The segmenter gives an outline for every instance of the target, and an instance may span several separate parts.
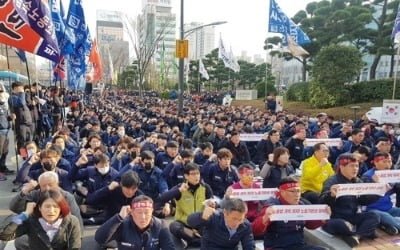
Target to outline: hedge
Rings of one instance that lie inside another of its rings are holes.
[[[360,82],[355,84],[345,85],[335,93],[330,93],[330,94],[342,97],[339,102],[341,103],[336,103],[336,106],[340,105],[363,102],[369,102],[380,101],[384,99],[392,99],[393,83],[394,79],[382,79],[380,80],[366,81]],[[286,94],[287,101],[302,102],[308,102],[312,99],[318,98],[318,96],[312,96],[312,93],[318,94],[318,91],[311,91],[311,84],[308,82],[302,82],[298,83],[295,83],[290,86]],[[400,99],[400,80],[396,87],[395,99]]]

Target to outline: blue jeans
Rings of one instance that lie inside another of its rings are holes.
[[[391,226],[396,227],[399,231],[400,229],[400,208],[394,207],[389,210],[385,212],[383,211],[372,209],[374,210],[368,210],[375,213],[380,217],[380,224],[384,225],[385,226]]]

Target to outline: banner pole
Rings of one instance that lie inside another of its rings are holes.
[[[399,62],[397,61],[400,59],[398,59],[400,51],[400,44],[398,44],[397,51],[396,55],[397,55],[395,70],[394,75],[393,89],[392,96],[392,100],[396,99],[395,98],[396,83],[397,81],[397,75]]]

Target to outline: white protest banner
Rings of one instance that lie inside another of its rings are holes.
[[[306,138],[305,142],[308,148],[309,147],[313,147],[315,144],[320,143],[324,143],[329,147],[339,146],[342,142],[340,138],[330,138],[322,139],[310,138]]]
[[[264,135],[265,134],[242,134],[241,132],[240,136],[240,140],[243,141],[261,141]]]
[[[230,197],[233,198],[239,198],[243,200],[244,201],[249,201],[266,200],[272,197],[276,197],[276,193],[278,192],[278,188],[262,188],[258,189],[256,188],[254,189],[232,189],[232,193]]]
[[[286,221],[307,220],[327,220],[331,217],[328,212],[328,205],[275,205],[271,207],[273,207],[274,211],[270,218],[271,221]]]
[[[396,183],[400,182],[400,170],[379,170],[375,171],[375,176],[376,174],[379,178],[379,182],[382,183]]]
[[[353,184],[340,184],[336,185],[338,186],[336,197],[336,198],[349,195],[351,196],[366,195],[378,195],[383,196],[386,192],[386,184],[384,183],[357,183]]]
[[[382,114],[381,121],[383,123],[400,123],[400,100],[383,100]]]

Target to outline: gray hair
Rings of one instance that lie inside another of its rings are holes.
[[[247,204],[241,199],[237,198],[233,198],[231,199],[225,199],[221,204],[221,208],[222,208],[228,213],[235,211],[239,212],[240,213],[247,213]]]
[[[38,177],[38,183],[42,182],[41,181],[41,180],[46,179],[52,179],[58,183],[59,182],[59,178],[57,173],[52,171],[47,171],[43,173]]]

